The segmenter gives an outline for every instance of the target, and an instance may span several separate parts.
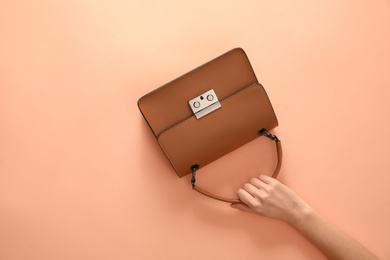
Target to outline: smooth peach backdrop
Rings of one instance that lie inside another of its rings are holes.
[[[107,1],[62,0],[56,1],[16,1],[0,1],[0,260],[125,259],[324,259],[317,249],[285,223],[232,210],[227,204],[206,198],[191,190],[188,176],[180,179],[176,176],[138,110],[136,103],[141,96],[205,62],[235,47],[242,47],[247,53],[260,82],[266,87],[281,125],[274,131],[283,141],[285,158],[279,180],[291,187],[327,219],[363,244],[383,259],[390,259],[389,155],[390,67],[390,2],[386,0],[362,1],[215,1]],[[252,176],[270,172],[274,162],[273,145],[260,138],[199,171],[199,183],[229,197]]]

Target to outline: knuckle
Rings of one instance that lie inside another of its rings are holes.
[[[280,186],[279,183],[275,183],[277,182],[273,183],[270,185],[269,186],[270,191],[273,191],[279,189]]]
[[[249,190],[251,188],[251,184],[247,183],[244,185],[244,189],[247,190]]]
[[[265,192],[265,193],[269,193],[272,192],[273,188],[271,185],[267,185],[267,186],[263,188]]]
[[[245,191],[243,189],[239,189],[237,192],[237,194],[239,197],[244,196]]]
[[[269,193],[265,193],[261,195],[263,196],[261,197],[263,201],[267,201],[270,197]]]
[[[258,198],[261,199],[262,199],[263,195],[263,192],[259,190],[257,190],[254,195]]]
[[[250,207],[253,208],[258,208],[262,205],[261,204],[258,200],[253,200],[251,203]]]

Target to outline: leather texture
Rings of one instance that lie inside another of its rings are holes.
[[[256,83],[248,87],[221,101],[221,108],[198,120],[193,116],[161,133],[158,137],[158,141],[162,149],[177,173],[181,177],[192,172],[190,167],[194,164],[198,164],[202,167],[258,137],[257,133],[261,128],[272,129],[277,126],[277,122],[270,104],[262,86]]]
[[[246,55],[242,49],[237,48],[187,73],[144,96],[138,101],[138,105],[143,115],[156,137],[162,132],[188,118],[194,115],[187,102],[197,96],[211,89],[215,90],[219,100],[222,100],[250,85],[257,83],[257,79]]]
[[[197,164],[202,167],[221,157],[258,137],[258,131],[263,128],[269,131],[277,126],[278,122],[271,104],[263,86],[259,84],[245,52],[240,48],[236,48],[193,70],[142,97],[138,102],[139,109],[156,137],[161,148],[179,177],[182,177],[192,172],[191,166]],[[221,104],[220,108],[197,120],[187,102],[211,89],[214,90]],[[207,196],[226,201],[230,200],[209,193],[195,186],[196,190]],[[281,150],[279,158],[281,163]]]

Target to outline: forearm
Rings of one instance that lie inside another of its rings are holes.
[[[310,241],[330,260],[378,260],[378,258],[357,242],[332,225],[310,208],[306,208],[290,220],[289,223],[291,225]]]
[[[238,192],[238,196],[243,203],[238,203],[232,204],[232,207],[245,211],[254,213],[269,217],[286,221],[310,241],[330,260],[377,260],[379,259],[357,242],[332,225],[320,216],[303,200],[293,191],[289,188],[275,179],[265,175],[261,175],[259,179],[254,178],[241,189]]]

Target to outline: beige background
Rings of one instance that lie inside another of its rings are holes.
[[[138,110],[136,103],[141,96],[205,62],[235,47],[242,47],[247,53],[260,82],[266,87],[281,125],[274,131],[283,141],[285,159],[279,179],[291,187],[326,218],[362,243],[383,259],[390,259],[389,155],[390,63],[390,2],[386,0],[364,1],[144,1],[43,1],[16,1],[0,1],[0,260],[29,259],[293,259],[325,259],[310,243],[285,223],[232,210],[227,204],[208,199],[191,190],[188,176],[180,179],[176,176]],[[199,184],[229,197],[252,176],[270,172],[274,164],[273,144],[260,138],[199,171]]]

